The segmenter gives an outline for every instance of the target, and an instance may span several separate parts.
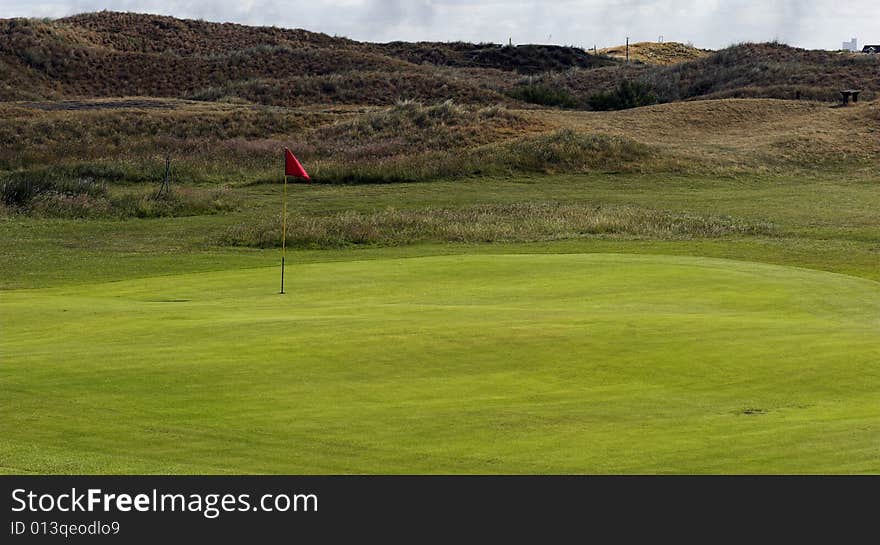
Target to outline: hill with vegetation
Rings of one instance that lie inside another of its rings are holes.
[[[878,122],[876,103],[840,110],[827,107],[842,86],[862,88],[869,100],[880,86],[877,57],[802,50],[779,44],[743,44],[674,64],[626,63],[564,47],[450,43],[366,43],[300,30],[212,23],[149,15],[103,12],[55,20],[0,20],[0,65],[6,72],[0,91],[0,176],[6,204],[17,210],[34,210],[30,203],[41,194],[89,193],[79,182],[129,184],[161,179],[166,156],[173,156],[177,180],[185,184],[277,182],[272,166],[280,147],[289,146],[307,163],[316,181],[328,183],[394,183],[516,173],[661,172],[731,174],[760,171],[804,172],[816,167],[842,164],[868,169],[879,152],[872,136]],[[120,215],[155,214],[125,205]],[[574,110],[627,110],[619,113]],[[636,44],[644,54],[649,45]]]
[[[594,57],[574,48],[543,46],[508,47],[464,44],[367,44],[307,31],[213,23],[142,14],[100,12],[51,21],[19,19],[0,20],[0,64],[8,74],[0,91],[0,100],[16,100],[125,96],[143,96],[208,100],[239,100],[262,104],[291,106],[316,103],[391,104],[401,98],[428,100],[454,100],[470,103],[493,103],[509,101],[498,81],[521,74],[613,64],[610,60]],[[482,73],[474,79],[467,74],[475,67]],[[436,66],[462,69],[438,73]]]
[[[55,203],[38,210],[41,196],[91,195],[91,184],[138,184],[162,179],[166,155],[173,158],[177,182],[196,184],[277,182],[274,164],[279,149],[288,145],[307,163],[315,181],[336,184],[416,182],[485,175],[609,172],[698,173],[801,172],[843,164],[867,170],[879,152],[872,136],[878,117],[876,103],[845,109],[828,108],[840,87],[861,87],[869,100],[880,85],[876,57],[801,50],[778,44],[743,44],[674,64],[627,63],[565,47],[450,43],[366,43],[300,30],[212,23],[149,15],[103,12],[55,20],[0,19],[0,66],[6,74],[0,88],[0,177],[5,205],[14,210],[47,214],[94,215],[86,202],[54,212]],[[179,213],[104,202],[97,215],[159,215]],[[575,110],[627,110],[619,113]],[[644,54],[649,45],[636,44]]]
[[[629,45],[629,61],[657,65],[671,65],[702,58],[710,54],[710,52],[689,45],[676,42],[637,42]],[[627,46],[623,45],[599,50],[599,54],[616,59],[625,60],[627,56]]]
[[[742,44],[712,53],[676,43],[640,43],[631,45],[632,64],[621,62],[618,47],[594,55],[578,48],[542,45],[505,46],[494,44],[441,43],[365,43],[303,30],[224,24],[131,13],[97,12],[56,20],[0,19],[0,69],[5,74],[0,86],[0,100],[48,100],[137,96],[292,107],[314,105],[389,105],[406,98],[430,103],[448,100],[475,105],[534,105],[578,109],[618,109],[650,103],[703,98],[773,98],[835,101],[839,88],[862,88],[870,100],[880,86],[880,62],[876,57],[804,50],[777,44]],[[601,94],[615,93],[624,82],[641,85],[644,97],[634,101],[608,99]]]

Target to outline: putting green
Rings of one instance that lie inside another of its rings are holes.
[[[294,265],[288,268],[289,295],[275,295],[277,269],[258,269],[162,277],[75,287],[1,292],[0,381],[0,468],[9,472],[84,473],[441,473],[880,472],[880,283],[840,275],[799,269],[713,259],[622,255],[463,255]]]

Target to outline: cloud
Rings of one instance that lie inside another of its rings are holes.
[[[228,1],[194,0],[0,0],[0,13],[10,16],[55,17],[104,9],[164,14],[178,17],[303,28],[370,41],[411,40],[455,40],[504,42],[511,37],[516,43],[545,42],[600,47],[622,43],[628,36],[635,41],[655,40],[662,36],[668,41],[694,42],[698,46],[716,48],[743,41],[762,41],[777,39],[796,45],[815,48],[836,48],[844,40],[857,35],[862,42],[880,42],[880,27],[875,31],[875,21],[880,20],[880,4],[874,1],[854,0],[845,3],[823,0],[572,0],[541,1],[537,0],[504,1],[496,0],[337,0],[315,1],[242,0]]]

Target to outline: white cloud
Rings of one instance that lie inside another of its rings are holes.
[[[303,28],[370,41],[410,40],[455,40],[504,42],[510,37],[517,43],[546,42],[600,47],[622,43],[627,36],[636,41],[655,40],[662,35],[668,41],[691,41],[699,46],[717,48],[738,42],[778,39],[803,47],[836,48],[844,40],[857,35],[861,42],[880,42],[880,3],[864,0],[846,2],[819,0],[563,0],[551,1],[529,0],[512,1],[486,0],[246,0],[224,1],[198,0],[58,0],[51,1],[0,0],[0,16],[56,17],[104,9],[166,14],[178,17]]]

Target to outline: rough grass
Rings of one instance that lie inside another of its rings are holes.
[[[815,102],[762,99],[726,99],[663,104],[617,112],[558,112],[547,110],[538,114],[546,124],[567,126],[585,133],[600,131],[650,145],[659,157],[674,157],[683,160],[678,168],[693,173],[709,173],[720,176],[777,171],[783,174],[800,173],[806,176],[813,176],[817,170],[875,169],[880,151],[880,143],[874,134],[880,129],[880,102],[865,102],[844,109]],[[660,169],[660,165],[645,163],[645,170]]]
[[[330,181],[356,178],[352,171],[360,168],[370,172],[369,179],[401,179],[400,175],[381,170],[421,159],[418,155],[439,150],[450,152],[508,140],[546,128],[542,123],[501,106],[473,107],[447,101],[431,104],[403,100],[388,108],[362,110],[340,109],[330,111],[226,105],[206,105],[192,102],[128,99],[124,100],[73,101],[0,105],[0,142],[8,144],[0,148],[0,171],[22,169],[38,173],[46,170],[71,176],[91,177],[103,182],[134,183],[155,183],[162,179],[165,155],[170,156],[176,179],[183,183],[277,181],[277,165],[283,147],[290,147],[311,168],[330,173]],[[402,179],[413,179],[412,172]]]
[[[567,92],[582,103],[586,103],[591,95],[612,91],[624,80],[639,82],[651,86],[660,102],[675,102],[694,99],[732,98],[766,98],[792,100],[816,100],[835,103],[840,100],[839,90],[846,88],[862,89],[866,100],[873,99],[880,88],[880,60],[877,56],[847,54],[825,51],[809,51],[775,43],[758,44],[748,43],[730,47],[687,62],[665,65],[654,65],[633,63],[587,70],[575,68],[563,71],[541,73],[528,78],[528,83]]]
[[[29,205],[34,199],[49,194],[54,194],[64,196],[84,196],[94,198],[106,197],[107,192],[106,185],[95,182],[94,178],[81,177],[77,178],[67,177],[57,177],[46,171],[33,173],[17,172],[0,178],[0,199],[8,207],[23,207]]]
[[[108,100],[88,100],[0,104],[0,169],[34,168],[48,164],[61,165],[72,162],[91,162],[111,160],[118,164],[170,154],[182,159],[209,159],[213,163],[227,163],[226,157],[234,155],[232,163],[244,162],[257,151],[261,160],[266,154],[254,148],[238,149],[242,142],[277,140],[271,152],[277,154],[284,141],[303,134],[309,130],[344,120],[351,114],[344,112],[329,113],[318,110],[309,111],[260,107],[193,103],[184,101],[131,98]]]
[[[193,100],[218,101],[231,99],[272,106],[297,107],[311,105],[356,105],[387,106],[401,100],[411,99],[429,102],[453,99],[458,102],[484,106],[501,103],[516,103],[505,95],[495,90],[477,86],[468,82],[467,78],[441,77],[432,70],[411,66],[409,70],[382,71],[374,70],[360,70],[315,75],[305,74],[294,77],[263,77],[234,80],[194,89],[183,96]]]
[[[339,161],[373,159],[417,152],[458,149],[490,143],[537,128],[521,114],[498,105],[482,108],[464,106],[449,100],[439,103],[426,105],[416,101],[398,101],[393,107],[373,110],[352,119],[328,126],[320,127],[301,138],[302,142],[296,147],[303,150],[306,158],[313,156]]]
[[[563,70],[574,67],[583,68],[592,68],[612,65],[617,62],[605,56],[589,54],[578,48],[561,46],[530,44],[514,46],[494,44],[474,44],[459,42],[448,43],[426,42],[412,43],[398,42],[379,45],[380,49],[387,54],[417,64],[426,64],[469,69],[482,68],[531,74],[542,72]]]
[[[308,216],[296,215],[288,217],[287,244],[292,247],[311,248],[331,248],[355,245],[402,245],[423,242],[528,242],[575,238],[600,235],[646,237],[668,240],[672,239],[711,238],[732,235],[765,235],[773,232],[773,227],[765,223],[749,223],[727,217],[712,217],[675,213],[629,206],[595,206],[580,204],[542,203],[521,203],[506,205],[491,204],[452,208],[427,208],[412,210],[387,209],[375,212],[348,211],[324,216]],[[237,224],[227,229],[219,238],[220,244],[264,248],[280,246],[282,232],[280,218]]]
[[[146,218],[171,217],[205,215],[222,213],[234,210],[239,201],[228,188],[218,189],[199,189],[183,187],[174,189],[158,198],[154,193],[127,193],[111,201],[111,210],[116,216]]]
[[[876,58],[825,51],[809,51],[778,44],[741,44],[716,52],[706,52],[678,44],[633,44],[630,51],[635,62],[627,64],[606,55],[591,55],[577,48],[534,45],[509,47],[487,44],[368,44],[297,30],[217,24],[138,14],[99,13],[83,15],[56,21],[0,20],[0,68],[5,76],[0,85],[0,100],[18,100],[146,95],[222,102],[227,101],[278,106],[335,105],[389,105],[406,98],[432,102],[453,99],[460,103],[522,105],[522,100],[563,107],[584,103],[594,94],[610,91],[625,80],[637,80],[656,89],[661,102],[712,97],[753,97],[822,100],[835,100],[841,87],[862,88],[869,99],[880,89]],[[605,53],[620,56],[619,47]]]
[[[336,183],[357,184],[410,182],[460,178],[484,175],[505,175],[605,172],[628,172],[651,168],[661,170],[677,167],[649,146],[638,143],[622,136],[610,136],[599,134],[584,134],[568,129],[551,132],[465,150],[429,152],[413,156],[394,156],[371,161],[324,162],[316,164],[312,174],[314,180],[321,183]]]
[[[833,108],[813,102],[741,99],[686,102],[609,113],[545,110],[512,110],[502,106],[480,107],[447,101],[436,103],[401,101],[388,108],[294,109],[137,99],[0,104],[0,170],[50,171],[112,184],[157,184],[162,179],[165,155],[171,155],[175,179],[184,184],[277,183],[280,151],[286,146],[294,150],[317,182],[361,184],[435,180],[488,174],[697,171],[725,175],[774,169],[785,170],[854,164],[868,169],[880,150],[872,133],[878,129],[878,105],[870,102],[847,108]]]
[[[857,88],[865,91],[865,98],[870,99],[880,87],[880,61],[875,56],[841,54],[836,52],[804,50],[777,43],[754,44],[749,43],[736,45],[691,62],[665,67],[651,67],[645,71],[644,80],[657,90],[662,100],[669,101],[701,97],[741,97],[838,101],[838,90],[846,88]]]
[[[72,177],[64,172],[60,174],[47,170],[16,172],[0,178],[0,201],[4,206],[3,215],[15,214],[38,217],[61,218],[147,218],[185,216],[220,213],[232,210],[237,200],[228,188],[217,188],[203,189],[191,187],[173,187],[171,191],[159,195],[155,189],[111,190],[106,183],[99,182],[91,177]]]

